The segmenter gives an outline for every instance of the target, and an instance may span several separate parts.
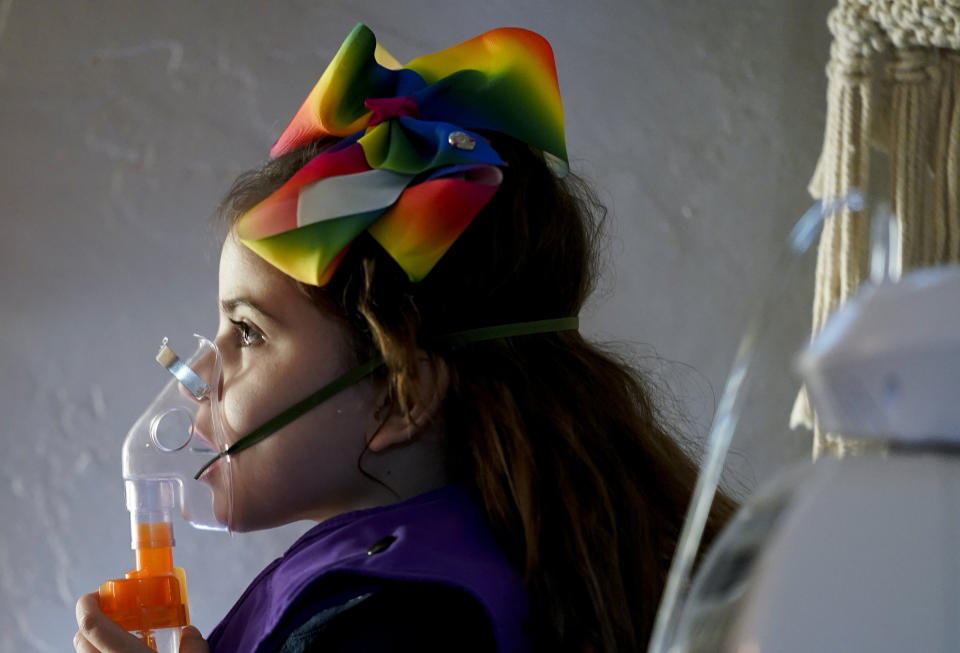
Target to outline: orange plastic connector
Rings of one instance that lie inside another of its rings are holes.
[[[141,640],[156,650],[152,631],[165,628],[181,628],[189,624],[189,616],[184,569],[173,566],[172,555],[173,537],[171,524],[166,522],[137,524],[136,553],[136,569],[128,571],[125,578],[106,581],[99,586],[99,608],[115,622],[126,630],[138,634]]]

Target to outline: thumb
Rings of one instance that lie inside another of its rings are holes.
[[[210,649],[207,643],[200,632],[196,627],[191,625],[184,628],[181,632],[181,637],[179,653],[209,653]]]

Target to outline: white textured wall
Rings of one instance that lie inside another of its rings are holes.
[[[712,386],[719,393],[747,312],[776,276],[775,245],[809,201],[803,191],[818,149],[823,119],[827,0],[744,0],[732,2],[609,0],[369,0],[365,2],[227,2],[96,0],[0,0],[0,519],[0,651],[70,651],[75,598],[132,565],[119,468],[119,447],[125,431],[166,379],[151,358],[162,335],[184,343],[192,331],[214,331],[217,242],[206,218],[234,175],[261,160],[354,22],[365,21],[400,61],[444,47],[499,25],[521,25],[542,32],[556,49],[573,166],[596,183],[611,210],[609,260],[604,295],[591,305],[584,331],[602,338],[648,343],[664,358],[685,363],[665,371],[686,397],[701,432],[709,418]],[[189,571],[194,620],[207,632],[260,567],[289,543],[302,526],[231,539],[196,533],[180,525],[175,559]],[[765,432],[780,432],[792,387],[781,360],[767,363],[758,425],[738,444],[746,477],[763,477],[773,456]],[[808,289],[784,298],[782,342],[797,342],[808,323]]]

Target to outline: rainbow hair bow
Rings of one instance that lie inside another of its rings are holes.
[[[366,229],[415,282],[424,278],[495,193],[501,182],[503,160],[476,129],[503,133],[541,149],[559,175],[565,173],[567,164],[561,101],[550,43],[536,33],[516,28],[499,28],[437,53],[426,55],[402,66],[378,44],[372,31],[361,23],[353,29],[318,82],[269,153],[274,158],[321,137],[336,136],[342,140],[307,163],[287,183],[242,216],[236,226],[242,243],[280,270],[302,282],[323,287],[328,282],[354,239]]]

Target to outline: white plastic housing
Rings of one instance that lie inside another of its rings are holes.
[[[877,285],[865,284],[858,294],[837,310],[810,346],[797,361],[823,430],[850,436],[898,441],[935,441],[960,442],[960,266],[943,266],[918,270],[903,276],[899,282],[887,282]]]
[[[899,653],[905,651],[956,651],[960,638],[960,566],[956,555],[960,544],[960,460],[950,455],[873,456],[818,461],[815,473],[796,495],[781,527],[771,532],[737,615],[726,615],[735,624],[727,642],[714,641],[713,651],[749,651],[758,653],[843,652]]]

